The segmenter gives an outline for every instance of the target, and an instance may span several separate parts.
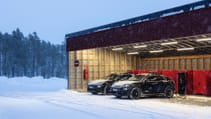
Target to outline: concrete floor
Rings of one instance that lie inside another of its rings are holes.
[[[158,100],[162,102],[176,103],[188,105],[192,105],[205,106],[211,106],[211,97],[209,97],[201,95],[191,95],[181,96],[177,94],[175,94],[173,98],[164,98],[160,97],[162,98],[158,97],[147,97],[141,98],[142,100],[145,99],[151,99]],[[88,91],[82,90],[76,90],[74,91],[86,93]]]
[[[174,97],[169,99],[163,98],[161,99],[160,97],[159,100],[163,102],[177,103],[189,105],[193,105],[206,106],[211,106],[211,97],[209,97],[198,95],[189,95],[183,96],[175,95]]]

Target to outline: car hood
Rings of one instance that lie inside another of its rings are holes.
[[[106,82],[107,81],[109,80],[103,79],[99,80],[96,80],[92,81],[87,85],[100,85]]]
[[[128,84],[132,84],[137,82],[139,81],[119,81],[115,83],[112,85],[112,87],[121,86]]]

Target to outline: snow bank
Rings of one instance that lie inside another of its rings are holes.
[[[27,77],[18,77],[14,78],[0,77],[0,95],[7,95],[20,93],[24,93],[29,92],[27,93],[34,92],[41,92],[52,91],[56,91],[62,89],[66,89],[67,85],[67,80],[59,78],[55,78],[45,79],[42,77],[35,77],[31,78]]]

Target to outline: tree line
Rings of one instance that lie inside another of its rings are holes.
[[[11,34],[7,33],[4,33],[0,32],[0,76],[14,77],[21,76],[33,77],[34,76],[43,76],[44,78],[57,77],[66,78],[66,46],[64,42],[60,45],[56,45],[46,41],[42,40],[41,41],[36,32],[34,32],[25,37],[22,32],[18,29],[17,29],[11,32]]]

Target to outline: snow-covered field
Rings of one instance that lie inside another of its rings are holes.
[[[195,106],[179,104],[172,103],[162,102],[157,99],[145,99],[135,100],[121,99],[117,99],[112,96],[92,95],[88,93],[81,93],[73,91],[66,90],[66,80],[62,79],[54,78],[45,80],[40,77],[28,78],[24,77],[8,79],[4,77],[0,77],[0,119],[121,119],[152,119],[156,118],[165,119],[176,119],[180,118],[182,119],[186,118],[197,119],[211,119],[211,107],[205,106]]]

